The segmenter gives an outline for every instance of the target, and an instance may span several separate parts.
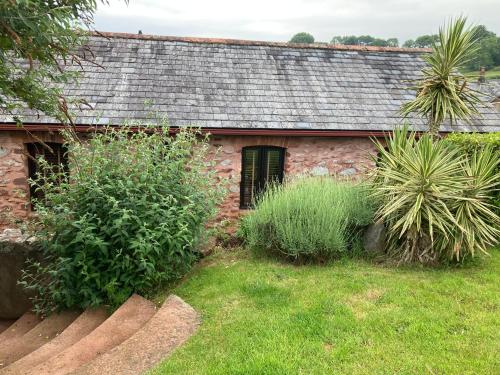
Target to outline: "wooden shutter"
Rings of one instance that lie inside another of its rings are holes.
[[[270,182],[282,182],[283,178],[284,160],[284,149],[276,147],[262,146],[257,147],[247,147],[242,150],[242,164],[241,185],[240,208],[246,208],[251,207],[254,201]]]
[[[263,168],[265,175],[265,184],[273,182],[277,182],[281,183],[283,178],[283,149],[274,148],[270,148],[265,150],[264,155],[264,163]]]
[[[240,206],[243,208],[249,207],[252,203],[259,188],[261,178],[260,177],[261,154],[258,148],[244,148],[242,152],[242,167],[241,190]]]

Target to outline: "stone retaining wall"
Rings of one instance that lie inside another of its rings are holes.
[[[26,266],[26,260],[31,259],[37,261],[42,261],[42,254],[40,248],[36,243],[24,239],[21,233],[17,233],[14,238],[14,233],[8,233],[12,236],[5,234],[11,230],[6,229],[0,236],[0,319],[16,319],[29,309],[31,308],[31,304],[28,293],[18,283],[22,275],[22,271]]]

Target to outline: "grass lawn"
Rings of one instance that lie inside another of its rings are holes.
[[[500,66],[497,66],[493,68],[486,71],[485,75],[486,79],[500,79]],[[477,71],[471,71],[464,74],[471,78],[477,79],[479,76],[479,72]]]
[[[360,260],[343,260],[327,266],[295,266],[268,259],[257,259],[243,249],[232,252],[221,251],[203,260],[173,292],[182,297],[202,314],[203,323],[195,336],[151,373],[158,374],[500,374],[500,250],[493,250],[491,258],[459,269],[394,268],[373,264]]]

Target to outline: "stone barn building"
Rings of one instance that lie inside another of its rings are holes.
[[[250,205],[252,199],[269,179],[282,179],[284,175],[301,174],[356,176],[372,165],[367,156],[375,150],[369,137],[378,137],[403,122],[399,113],[400,105],[415,96],[408,87],[424,65],[421,55],[428,50],[392,48],[322,45],[297,45],[281,43],[104,33],[90,37],[89,45],[95,55],[95,65],[86,64],[85,72],[78,83],[65,88],[68,96],[87,100],[91,107],[77,112],[75,117],[76,131],[87,132],[91,126],[120,125],[128,119],[147,122],[152,112],[166,116],[172,129],[193,125],[211,134],[212,147],[222,149],[217,158],[217,171],[230,180],[229,195],[220,212],[224,217],[233,218]],[[62,126],[57,121],[42,114],[26,113],[24,129],[17,127],[12,117],[0,115],[0,215],[0,229],[8,226],[7,215],[21,220],[31,214],[30,191],[27,180],[35,169],[27,155],[46,151],[36,146],[37,138],[50,143],[55,153],[47,156],[55,162],[64,162],[64,151],[59,144],[61,140],[58,131]],[[442,130],[491,132],[500,130],[500,115],[491,104],[482,109],[483,115],[469,124],[445,125]],[[426,130],[425,120],[411,117],[410,122],[414,130]]]

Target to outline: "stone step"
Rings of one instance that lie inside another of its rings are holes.
[[[73,345],[42,363],[26,371],[23,375],[60,375],[70,373],[120,344],[140,329],[154,314],[156,310],[153,303],[137,295],[133,295],[105,321],[89,334]]]
[[[109,316],[105,308],[100,308],[96,309],[88,309],[85,311],[59,335],[49,342],[22,358],[11,364],[3,370],[0,370],[1,375],[7,374],[11,375],[18,374],[24,374],[31,368],[43,362],[60,353],[71,346],[90,333],[107,319]]]
[[[26,312],[26,313],[16,320],[14,324],[13,324],[7,329],[0,333],[0,346],[6,341],[20,337],[37,325],[41,320],[34,314],[30,312]]]
[[[47,343],[59,334],[77,318],[80,312],[74,311],[65,311],[58,314],[52,314],[48,317],[40,322],[33,328],[20,337],[6,341],[4,345],[0,344],[0,368],[3,368],[35,350]]]
[[[186,341],[196,330],[200,321],[198,313],[189,305],[175,295],[170,295],[153,317],[137,332],[118,346],[98,357],[88,364],[80,368],[72,374],[85,375],[115,374],[126,375],[133,375],[140,374],[151,368],[161,360],[168,356],[174,349]]]
[[[13,324],[14,324],[15,320],[5,319],[0,319],[0,334],[8,328]]]

